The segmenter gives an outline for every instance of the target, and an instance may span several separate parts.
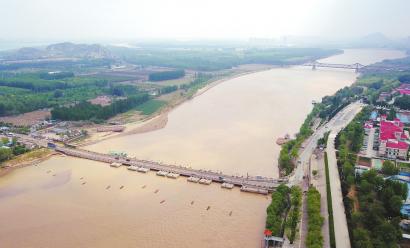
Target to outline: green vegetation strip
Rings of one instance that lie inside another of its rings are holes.
[[[332,49],[308,48],[276,48],[262,49],[252,48],[239,51],[231,48],[225,49],[205,47],[206,49],[200,48],[195,46],[195,49],[175,49],[171,50],[162,48],[158,48],[126,49],[122,48],[110,49],[120,57],[125,59],[127,62],[144,66],[160,66],[174,68],[199,70],[200,71],[209,71],[227,69],[243,64],[260,64],[285,65],[312,61],[335,54],[340,53],[340,50]]]
[[[302,193],[301,188],[297,186],[293,186],[291,189],[291,208],[287,218],[287,224],[288,232],[286,233],[289,240],[291,244],[294,242],[296,236],[297,230],[297,226],[300,220],[300,216],[302,199]]]
[[[0,166],[2,166],[2,162],[4,162],[13,158],[16,156],[23,154],[29,151],[25,146],[17,144],[17,140],[16,138],[12,138],[11,145],[9,139],[6,137],[4,137],[0,139]],[[2,147],[6,145],[8,145],[11,147],[5,148]]]
[[[175,70],[173,71],[169,71],[157,72],[149,74],[149,81],[160,81],[176,79],[181,78],[185,76],[185,71],[183,70]]]
[[[135,108],[137,111],[141,111],[144,115],[149,115],[155,112],[165,105],[166,105],[166,103],[165,101],[157,100],[152,99],[140,105]]]
[[[266,228],[272,231],[273,236],[283,236],[283,226],[286,215],[287,210],[289,207],[289,193],[290,189],[286,185],[282,184],[276,189],[276,191],[272,193],[272,203],[268,206],[267,211]]]
[[[335,238],[334,223],[333,214],[332,199],[330,185],[329,169],[328,164],[328,159],[326,151],[324,156],[325,160],[325,164],[326,184],[327,200],[328,212],[329,232],[330,247],[333,248],[335,248],[336,247]]]
[[[310,187],[307,193],[307,201],[308,223],[308,231],[306,239],[306,248],[316,248],[323,247],[323,238],[321,228],[323,224],[324,219],[320,214],[320,204],[321,196],[318,190],[314,187]]]
[[[91,120],[97,122],[107,119],[116,115],[116,114],[123,113],[144,103],[149,100],[149,96],[146,94],[136,94],[138,95],[131,96],[126,99],[114,101],[113,103],[107,106],[95,105],[85,101],[73,106],[65,107],[58,107],[54,108],[51,112],[53,119],[64,120],[72,120],[76,121],[81,120]]]
[[[351,239],[352,247],[398,247],[398,243],[401,239],[401,233],[399,224],[401,215],[400,210],[408,192],[407,188],[407,184],[384,178],[378,174],[376,170],[372,169],[359,175],[355,173],[354,168],[357,158],[356,154],[360,149],[362,143],[363,133],[363,123],[370,116],[371,109],[365,107],[348,125],[345,129],[340,132],[336,141],[338,151],[338,163],[340,171],[340,176],[346,216],[349,227],[349,234]],[[386,175],[391,175],[399,172],[391,161],[386,161],[380,171]]]
[[[293,171],[294,167],[294,161],[298,154],[299,149],[302,144],[313,132],[311,125],[314,119],[318,114],[320,109],[315,106],[311,113],[307,116],[298,133],[295,140],[292,140],[283,145],[282,146],[279,158],[279,165],[281,169],[285,175],[289,175]]]

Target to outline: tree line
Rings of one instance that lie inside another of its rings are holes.
[[[54,80],[67,78],[74,77],[74,73],[72,72],[59,72],[51,73],[47,72],[43,72],[39,74],[39,76],[41,79],[50,80]]]
[[[394,102],[394,106],[395,106],[401,109],[406,110],[410,110],[410,95],[404,95],[400,97],[397,97]]]
[[[60,120],[71,120],[75,121],[84,120],[90,120],[98,122],[98,121],[105,120],[116,115],[116,114],[123,113],[149,100],[148,94],[138,94],[140,95],[131,96],[126,99],[118,100],[107,106],[95,105],[85,101],[80,102],[80,103],[73,106],[65,107],[55,107],[51,112],[52,118]]]
[[[307,193],[307,202],[308,224],[308,231],[307,236],[305,242],[307,248],[318,248],[323,247],[323,236],[321,230],[324,220],[320,213],[321,205],[321,196],[318,190],[314,187],[310,187]]]
[[[281,237],[283,234],[283,230],[285,221],[286,213],[290,205],[289,199],[289,195],[290,189],[285,185],[281,184],[276,190],[276,191],[272,193],[272,199],[270,204],[267,209],[266,228],[271,231],[273,236]]]
[[[25,146],[18,144],[16,138],[13,138],[11,144],[9,148],[3,148],[2,146],[7,144],[9,143],[9,139],[6,137],[5,137],[0,140],[0,163],[1,163],[10,159],[14,156],[16,156],[24,153],[28,151],[28,150]]]
[[[289,230],[287,234],[287,237],[292,245],[296,237],[297,230],[297,226],[299,222],[300,218],[302,199],[302,192],[300,187],[296,186],[292,186],[290,190],[290,199],[291,207],[289,211],[289,213],[287,217],[287,227]]]
[[[339,150],[338,155],[338,166],[344,200],[345,209],[349,227],[349,232],[351,239],[352,247],[357,248],[388,247],[397,247],[397,243],[401,240],[401,231],[399,226],[400,218],[400,210],[402,206],[402,201],[407,198],[407,185],[390,179],[384,179],[376,170],[372,169],[360,175],[355,173],[354,166],[357,160],[356,154],[360,149],[363,136],[363,123],[368,118],[371,111],[370,108],[364,108],[345,129],[341,131],[336,140],[336,148]],[[398,171],[388,162],[383,165],[382,173],[393,174]]]
[[[161,81],[175,79],[181,78],[185,76],[185,71],[183,70],[171,70],[173,71],[168,71],[156,72],[149,74],[149,81]]]

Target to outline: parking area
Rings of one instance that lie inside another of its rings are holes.
[[[376,150],[378,146],[377,141],[378,136],[378,132],[376,128],[370,128],[365,134],[363,140],[363,144],[360,153],[363,156],[371,158],[376,156],[377,155],[377,151]]]

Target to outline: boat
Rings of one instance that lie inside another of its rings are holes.
[[[212,183],[212,180],[204,178],[201,178],[199,181],[200,184],[209,185]]]
[[[174,179],[177,179],[180,175],[181,174],[173,173],[168,173],[166,176],[166,177]]]
[[[137,171],[138,169],[138,167],[134,165],[130,166],[126,169],[133,171]]]
[[[192,177],[190,177],[186,180],[189,182],[198,183],[200,179],[201,178],[190,176]]]
[[[240,190],[244,192],[256,193],[261,194],[267,195],[269,193],[268,190],[254,187],[248,186],[242,186]]]
[[[149,172],[151,170],[149,168],[141,167],[140,166],[137,170],[138,172],[145,173]]]
[[[228,183],[224,182],[226,183],[222,183],[221,187],[224,188],[228,189],[232,189],[234,186],[234,184]]]
[[[109,165],[112,167],[113,167],[117,168],[121,166],[123,164],[116,162],[114,162]]]
[[[169,173],[165,171],[158,171],[156,174],[159,176],[167,176]]]

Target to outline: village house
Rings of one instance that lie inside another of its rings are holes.
[[[391,94],[387,92],[381,92],[377,101],[380,102],[384,102],[390,100],[391,96]]]
[[[404,124],[397,118],[392,121],[386,121],[386,115],[382,115],[380,122],[379,145],[379,156],[388,158],[393,159],[402,159],[406,161],[409,147],[408,141],[409,137],[409,133],[406,131],[404,131]]]
[[[410,84],[401,84],[399,87],[394,90],[394,91],[399,93],[401,95],[410,95]]]

